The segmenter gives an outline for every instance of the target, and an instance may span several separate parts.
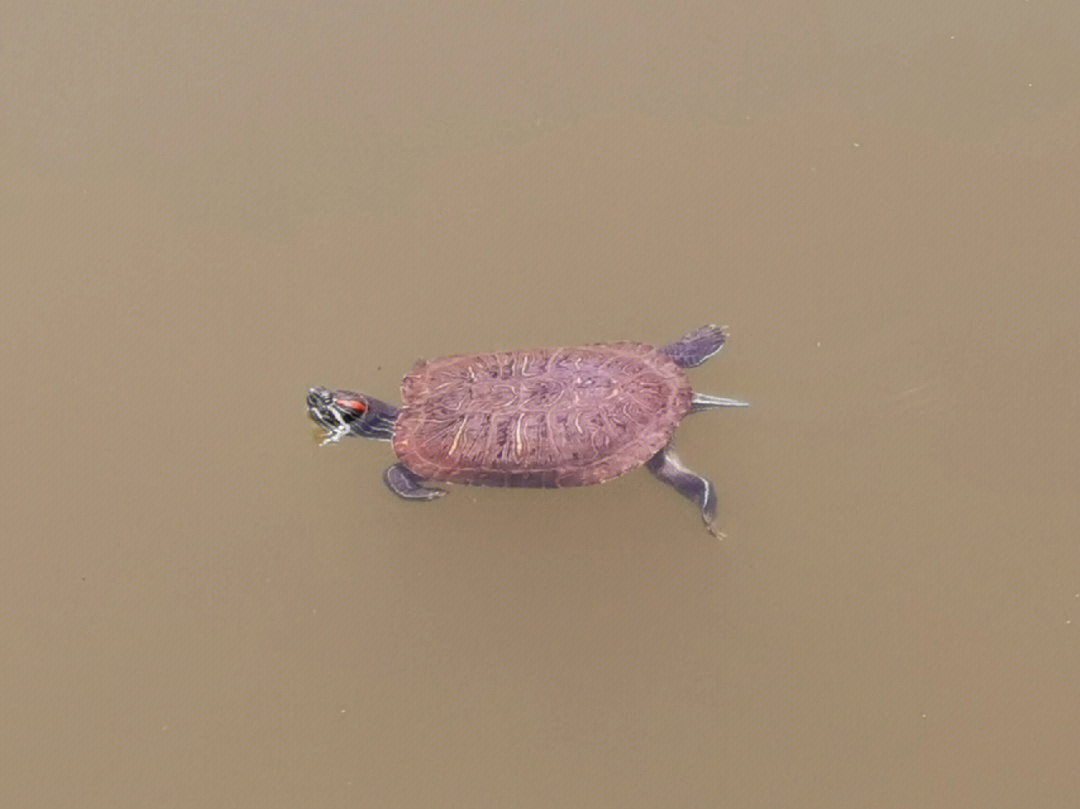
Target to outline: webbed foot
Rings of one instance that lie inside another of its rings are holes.
[[[662,347],[658,350],[669,357],[682,367],[694,367],[700,365],[721,349],[727,338],[725,327],[719,327],[711,324],[694,330],[671,344]]]
[[[423,484],[423,479],[416,475],[402,464],[398,463],[387,468],[384,473],[384,481],[390,490],[403,499],[425,501],[432,500],[445,495],[446,491],[442,489],[428,487]]]

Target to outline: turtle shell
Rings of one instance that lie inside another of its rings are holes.
[[[560,487],[602,483],[639,466],[667,444],[679,422],[690,409],[692,392],[682,368],[655,348],[638,342],[447,357],[418,363],[402,382],[403,407],[394,427],[393,447],[403,464],[424,479],[495,486]]]

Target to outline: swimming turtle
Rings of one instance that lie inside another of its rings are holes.
[[[564,487],[602,483],[643,465],[698,506],[707,529],[715,535],[716,499],[711,482],[683,467],[670,445],[675,429],[687,413],[716,407],[745,406],[744,402],[693,392],[682,369],[697,366],[719,351],[726,339],[725,329],[709,324],[664,347],[628,342],[455,356],[419,362],[402,382],[402,408],[356,392],[313,387],[306,396],[309,416],[327,431],[323,444],[352,435],[391,441],[399,461],[384,472],[384,481],[395,494],[408,500],[428,501],[445,495],[445,490],[426,485],[427,481],[513,487]]]

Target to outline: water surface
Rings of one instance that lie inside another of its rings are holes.
[[[4,561],[0,579],[3,717],[0,802],[12,806],[380,807],[497,806],[977,807],[1070,806],[1080,792],[1080,604],[1078,234],[1080,20],[1063,4],[984,4],[976,11],[914,3],[878,14],[835,0],[801,13],[767,3],[750,12],[707,3],[656,12],[636,5],[465,10],[458,4],[368,4],[338,15],[291,7],[45,7],[9,14],[2,64],[2,273]],[[394,402],[401,376],[421,356],[623,339],[663,342],[714,320],[732,327],[724,352],[690,375],[698,390],[751,400],[753,408],[688,418],[676,438],[682,458],[717,484],[724,543],[709,538],[691,507],[643,471],[595,489],[549,492],[458,488],[435,504],[403,504],[382,487],[387,444],[353,442],[322,449],[302,406],[308,385],[350,386]]]

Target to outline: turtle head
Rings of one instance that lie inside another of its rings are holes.
[[[346,390],[331,390],[320,387],[314,387],[308,390],[306,402],[309,417],[327,431],[322,444],[335,442],[346,436],[357,436],[388,440],[392,438],[394,425],[398,412],[396,408],[372,397]]]

